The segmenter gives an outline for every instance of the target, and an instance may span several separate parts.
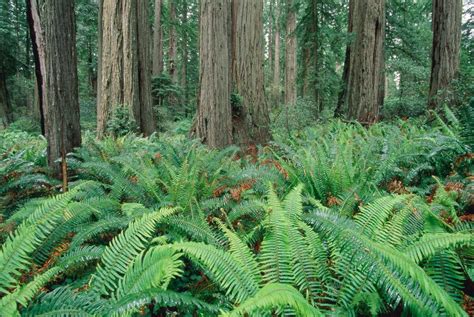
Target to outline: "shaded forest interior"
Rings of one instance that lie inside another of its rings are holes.
[[[468,0],[0,0],[0,284],[0,316],[469,316],[474,315],[474,1]]]

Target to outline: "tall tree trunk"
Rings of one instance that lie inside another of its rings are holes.
[[[151,95],[151,65],[150,46],[151,38],[147,12],[148,8],[146,0],[129,1],[121,0],[103,0],[102,7],[101,24],[100,55],[99,59],[100,65],[99,85],[97,111],[97,128],[98,136],[102,137],[106,132],[108,120],[116,107],[122,105],[127,106],[131,115],[135,120],[141,133],[147,136],[154,132],[156,125],[152,108]]]
[[[181,80],[181,86],[183,90],[184,98],[184,104],[187,104],[188,95],[187,90],[187,65],[189,56],[188,55],[188,34],[187,30],[188,16],[188,9],[187,2],[183,0],[182,7],[182,14],[181,25],[185,27],[182,33],[182,57]]]
[[[27,18],[32,47],[35,70],[35,106],[39,111],[40,123],[42,135],[46,135],[43,104],[43,100],[44,82],[43,77],[45,73],[45,53],[43,32],[40,20],[40,14],[37,0],[26,0],[27,8]]]
[[[88,42],[88,47],[87,66],[88,78],[89,84],[90,94],[92,97],[96,96],[97,92],[97,74],[94,69],[93,62],[93,50],[91,40],[89,37]]]
[[[280,10],[279,0],[276,0],[275,19],[274,45],[274,55],[273,78],[273,86],[272,93],[274,100],[276,106],[280,103],[280,59],[281,45],[280,22]]]
[[[34,33],[33,40],[38,51],[39,59],[39,72],[42,91],[42,111],[44,119],[45,136],[48,142],[47,155],[49,165],[56,176],[60,176],[64,171],[58,161],[75,148],[81,145],[80,115],[79,110],[75,26],[74,3],[70,1],[54,0],[47,0],[41,5],[42,10],[39,15],[36,0],[30,0],[31,15]]]
[[[274,10],[275,12],[274,5],[274,1],[276,0],[270,0],[269,6],[269,10],[270,20],[268,24],[268,33],[267,31],[268,37],[268,52],[267,52],[269,68],[271,74],[273,71],[273,60],[274,40],[273,30],[274,28],[274,21],[275,15]]]
[[[256,144],[264,144],[268,142],[270,138],[269,127],[269,114],[264,91],[264,75],[263,71],[264,51],[263,20],[263,1],[243,0],[233,0],[233,18],[235,25],[235,30],[232,50],[235,57],[235,64],[232,69],[233,73],[232,78],[233,90],[240,96],[239,101],[233,105],[233,132],[234,143],[241,146],[249,146],[253,147]]]
[[[200,85],[195,133],[203,142],[212,148],[222,148],[232,143],[232,128],[229,83],[230,63],[228,54],[222,54],[228,51],[228,24],[229,0],[201,0],[200,11]]]
[[[350,13],[349,32],[355,33],[355,39],[346,53],[346,63],[344,71],[345,81],[346,86],[342,98],[343,108],[347,109],[348,118],[353,119],[366,124],[369,124],[377,121],[379,116],[379,107],[383,104],[384,94],[384,46],[385,4],[385,0],[351,0],[350,9]]]
[[[461,29],[462,11],[462,0],[433,0],[432,8],[433,23],[432,21],[433,34],[432,59],[429,98],[429,108],[434,109],[443,101],[449,101],[449,90],[453,81],[456,77],[459,69],[460,57]]]
[[[162,0],[155,0],[154,19],[153,47],[153,76],[157,76],[161,74],[163,70],[163,52],[162,35],[161,18],[161,14]]]
[[[304,59],[303,75],[302,96],[308,96],[311,94],[319,108],[319,90],[317,86],[317,82],[312,78],[318,74],[318,56],[319,52],[317,31],[318,33],[318,23],[317,0],[311,0],[310,4],[308,7],[308,21],[306,25],[306,33],[303,53]]]
[[[296,12],[294,6],[294,0],[287,0],[287,10],[286,33],[286,43],[285,66],[285,105],[293,105],[296,103],[297,93],[296,79],[297,65],[296,48],[297,50],[296,27]]]
[[[168,0],[169,10],[169,19],[170,25],[169,36],[168,59],[168,72],[170,76],[173,83],[177,83],[176,59],[177,55],[177,43],[176,26],[175,28],[176,20],[176,11],[175,0]]]
[[[151,82],[152,60],[152,41],[151,26],[149,22],[148,5],[148,1],[142,0],[137,2],[137,18],[138,22],[137,29],[138,65],[139,83],[139,118],[140,130],[147,136],[152,134],[156,129],[156,122],[153,107]]]
[[[0,117],[2,120],[3,126],[6,127],[10,124],[13,120],[12,110],[10,102],[9,97],[6,80],[6,76],[4,72],[0,70]]]

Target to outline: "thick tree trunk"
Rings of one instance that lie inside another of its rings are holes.
[[[232,50],[235,57],[235,64],[232,71],[233,90],[239,95],[240,99],[233,107],[233,132],[234,143],[241,146],[253,146],[256,144],[264,144],[268,142],[270,138],[269,125],[269,113],[265,97],[263,65],[264,57],[263,16],[263,1],[243,0],[234,0],[234,5],[233,20],[235,20],[235,30]]]
[[[175,28],[176,20],[176,11],[175,0],[168,0],[169,10],[169,17],[170,23],[169,36],[168,59],[168,72],[170,76],[173,83],[177,83],[177,72],[176,67],[177,59],[176,61],[177,53],[177,43],[176,26]]]
[[[163,70],[163,52],[162,35],[161,18],[161,14],[162,0],[155,0],[154,19],[153,47],[153,76],[157,76],[161,74]]]
[[[285,105],[293,105],[296,103],[297,93],[296,79],[297,67],[297,61],[296,52],[297,48],[296,29],[296,13],[293,0],[287,0],[287,10],[286,33],[286,43],[285,66]]]
[[[280,23],[280,11],[279,2],[280,1],[276,0],[275,19],[274,45],[273,81],[272,94],[276,106],[280,103],[280,60],[281,44]]]
[[[100,66],[99,85],[97,111],[97,128],[98,136],[102,137],[106,132],[108,120],[116,107],[122,105],[127,106],[141,133],[147,136],[154,132],[156,125],[152,108],[151,95],[151,83],[150,28],[147,17],[147,1],[103,0],[101,21],[100,58],[99,56]]]
[[[366,124],[369,124],[377,121],[379,116],[379,107],[383,104],[384,92],[384,44],[385,4],[385,0],[352,0],[350,6],[350,13],[349,32],[355,33],[355,39],[346,52],[346,63],[344,71],[345,88],[340,103],[341,109],[347,109],[348,118],[353,119]]]
[[[228,51],[228,24],[229,0],[201,0],[200,9],[200,85],[195,133],[203,142],[212,148],[222,148],[232,143],[232,127],[229,82],[228,84],[230,67],[229,55],[224,53]]]
[[[0,72],[0,117],[2,121],[3,126],[6,127],[10,124],[13,120],[12,110],[10,102],[9,97],[7,86],[5,73],[1,71]]]
[[[429,108],[434,109],[443,101],[449,102],[449,92],[452,82],[456,77],[459,69],[460,57],[462,6],[462,0],[433,0],[433,20],[432,24],[433,32],[432,59],[429,98]]]
[[[60,176],[64,171],[58,161],[75,148],[81,145],[80,115],[79,110],[75,26],[74,3],[70,1],[54,0],[48,0],[43,3],[40,22],[37,14],[33,14],[33,22],[36,31],[43,31],[43,43],[38,45],[41,57],[39,61],[45,65],[40,65],[42,81],[42,106],[44,118],[45,135],[48,142],[47,154],[48,158],[48,163],[56,176]],[[35,32],[35,40],[39,40],[42,36]]]

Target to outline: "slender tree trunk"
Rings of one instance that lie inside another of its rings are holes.
[[[9,97],[7,86],[5,73],[2,71],[0,71],[0,116],[2,120],[3,126],[6,127],[13,121],[13,117],[12,110]]]
[[[319,53],[317,31],[318,33],[318,23],[317,0],[311,0],[308,10],[309,22],[307,22],[307,28],[303,53],[304,59],[303,76],[302,95],[307,96],[312,95],[312,96],[319,107],[319,90],[317,86],[317,82],[313,80],[314,76],[317,76],[318,68],[318,55]]]
[[[453,79],[455,79],[459,71],[460,55],[462,9],[462,0],[433,0],[433,20],[432,24],[433,32],[432,59],[429,98],[429,109],[436,109],[439,104],[444,101],[450,102],[449,92]]]
[[[168,59],[168,72],[170,76],[173,83],[177,83],[176,59],[177,55],[177,44],[176,26],[175,28],[176,20],[176,11],[175,0],[168,0],[169,10],[169,15],[170,25],[169,36]]]
[[[280,22],[280,10],[279,0],[276,0],[275,18],[274,49],[274,56],[273,79],[273,87],[272,92],[274,99],[275,105],[278,105],[280,102],[280,59],[281,45]]]
[[[93,51],[92,46],[91,39],[88,39],[88,49],[87,64],[88,78],[89,84],[90,94],[92,97],[96,96],[97,92],[97,75],[95,71],[94,72],[93,59]]]
[[[273,30],[274,28],[274,20],[275,16],[274,11],[275,11],[274,6],[274,0],[270,0],[269,6],[270,20],[268,26],[268,62],[271,74],[273,70],[273,60],[274,40]]]
[[[200,11],[200,85],[195,133],[203,142],[212,148],[222,148],[232,143],[232,128],[229,83],[230,63],[228,54],[222,54],[228,51],[228,24],[229,0],[201,0]]]
[[[151,95],[151,51],[150,46],[151,38],[147,15],[148,6],[145,0],[130,1],[120,0],[103,0],[101,10],[101,36],[99,53],[100,68],[97,113],[97,128],[98,136],[102,137],[106,132],[108,120],[116,107],[122,105],[126,105],[136,122],[141,133],[147,136],[154,132],[156,125],[152,108]]]
[[[102,103],[103,98],[102,87],[102,54],[103,22],[103,12],[104,0],[98,0],[98,26],[97,24],[98,29],[97,60],[97,73],[96,104],[97,102],[96,108],[97,124],[99,121],[99,107]],[[99,132],[99,128],[97,125],[97,134],[100,135],[104,132]]]
[[[43,100],[44,82],[43,77],[45,73],[45,52],[42,26],[40,20],[40,13],[38,9],[38,4],[37,0],[26,0],[27,8],[27,18],[32,45],[33,56],[35,67],[35,75],[36,79],[35,84],[35,101],[36,107],[39,111],[40,123],[42,135],[46,136],[45,121],[44,117]]]
[[[137,2],[137,17],[138,21],[137,28],[138,65],[139,85],[139,120],[140,129],[146,136],[151,135],[156,129],[156,123],[153,109],[151,81],[152,63],[152,41],[151,26],[148,19],[148,1],[142,0]]]
[[[341,97],[338,112],[343,109],[347,109],[347,114],[349,118],[367,124],[377,121],[379,116],[379,107],[383,104],[384,92],[384,48],[385,4],[384,0],[351,0],[350,7],[350,13],[349,32],[355,33],[355,39],[346,52],[346,61],[344,71],[345,88]]]
[[[161,14],[162,0],[155,0],[155,6],[154,13],[155,11],[154,22],[153,45],[153,76],[158,76],[162,73],[163,69],[163,52],[162,35],[161,18]]]
[[[181,81],[181,86],[183,90],[184,96],[184,103],[187,104],[188,95],[187,92],[187,65],[189,56],[188,55],[188,36],[187,32],[188,16],[187,18],[188,13],[188,9],[186,1],[183,1],[181,25],[185,27],[182,33],[182,58]]]
[[[74,5],[73,1],[49,0],[43,3],[40,21],[34,21],[34,25],[39,24],[44,33],[43,55],[40,61],[44,61],[44,66],[40,66],[42,78],[42,104],[44,119],[45,135],[48,142],[48,163],[56,176],[60,176],[65,171],[58,162],[61,158],[64,166],[65,155],[81,144],[80,116],[79,111],[78,88]],[[61,176],[66,180],[66,175]]]
[[[264,92],[264,76],[263,72],[264,50],[263,21],[263,1],[241,0],[234,0],[233,13],[235,24],[235,30],[232,50],[235,57],[235,63],[232,77],[233,85],[233,89],[240,97],[238,104],[233,104],[233,113],[234,143],[241,146],[253,147],[257,144],[264,144],[268,142],[270,138],[269,127],[269,115]]]
[[[296,79],[297,65],[296,48],[297,50],[296,27],[296,12],[294,6],[294,0],[287,0],[287,10],[286,33],[286,43],[285,66],[285,105],[293,105],[296,103],[297,93]]]

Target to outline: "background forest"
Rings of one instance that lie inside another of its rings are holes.
[[[474,33],[474,2],[467,0],[0,0],[0,316],[474,316]]]

